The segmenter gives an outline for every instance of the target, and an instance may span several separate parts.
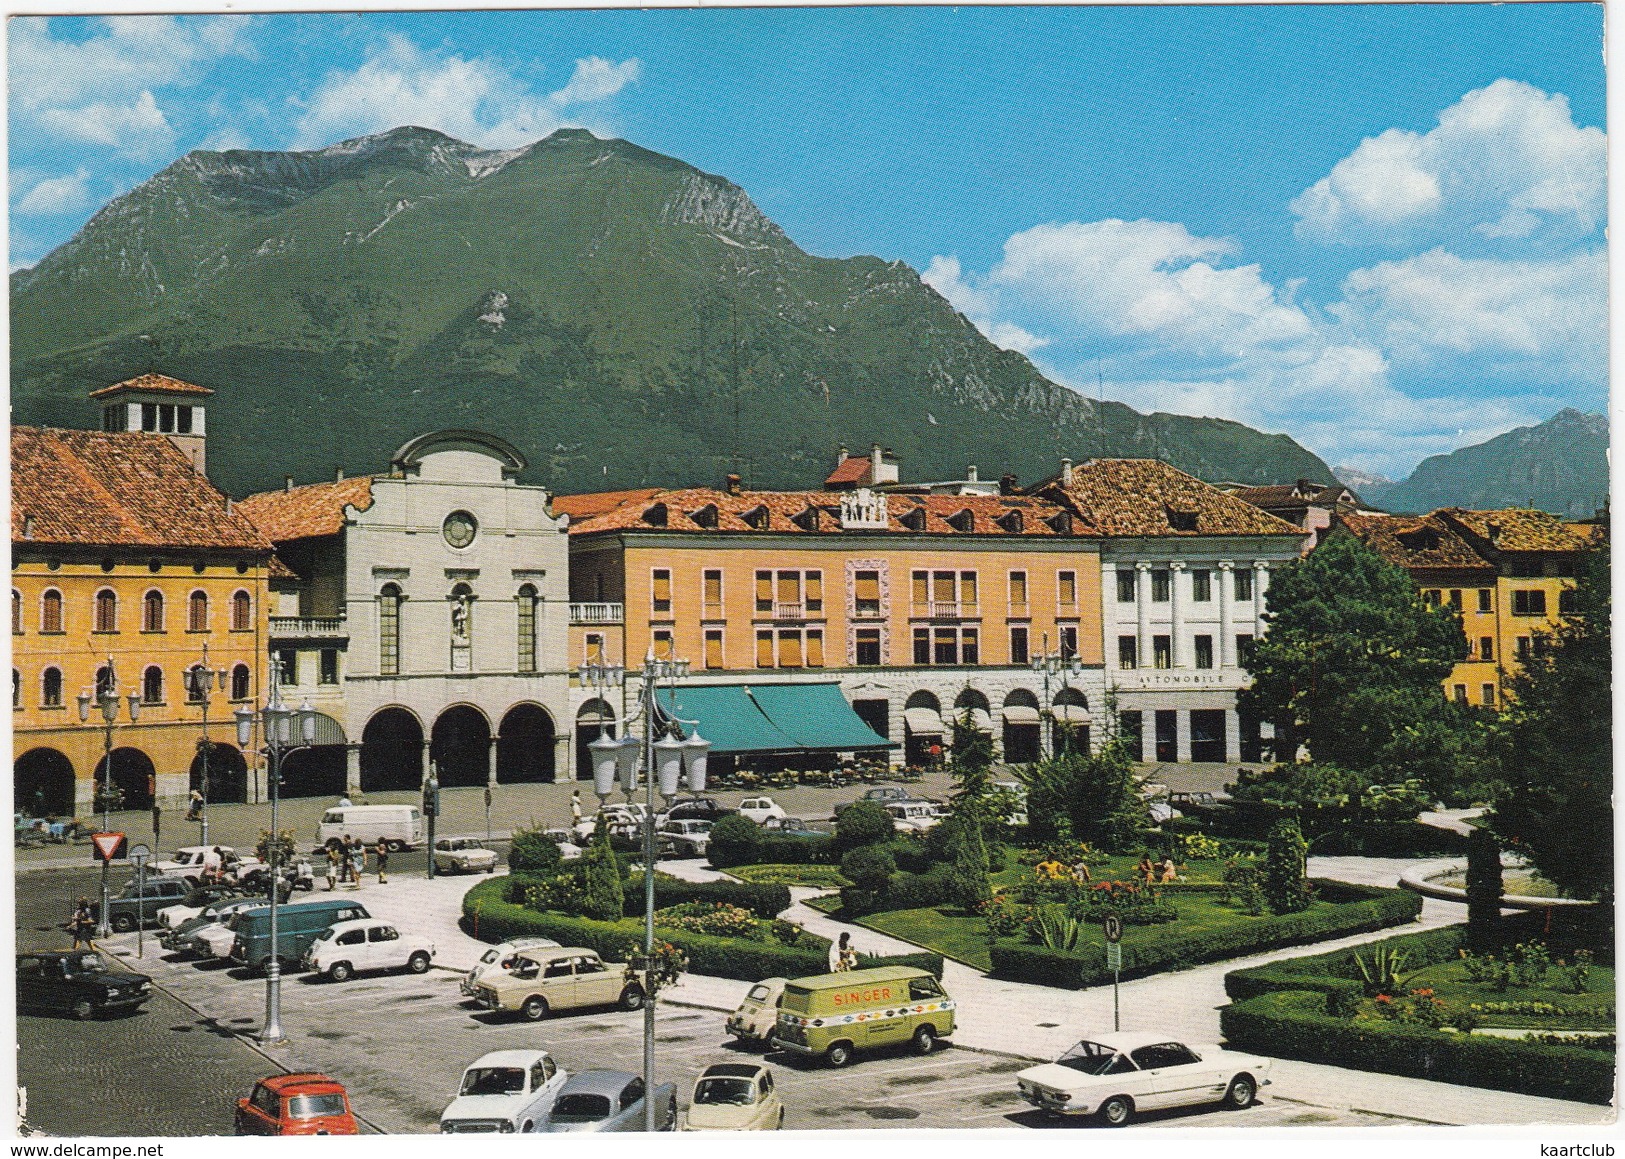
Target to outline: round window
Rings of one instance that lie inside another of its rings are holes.
[[[456,511],[447,516],[443,525],[443,535],[448,544],[455,548],[465,548],[473,542],[477,529],[477,522],[471,514],[465,511]]]

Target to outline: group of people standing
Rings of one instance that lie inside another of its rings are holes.
[[[341,841],[330,844],[327,850],[326,881],[328,890],[334,890],[339,883],[349,883],[356,887],[362,885],[362,875],[366,870],[368,847],[358,838],[346,835]],[[381,837],[372,851],[376,864],[376,871],[379,884],[387,884],[389,848],[388,841]]]

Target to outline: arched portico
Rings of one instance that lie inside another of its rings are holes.
[[[360,756],[361,770],[361,791],[417,790],[423,781],[423,728],[416,716],[406,709],[392,706],[379,710],[368,721],[364,729]]]
[[[438,781],[442,788],[476,786],[485,786],[488,782],[491,731],[489,722],[481,711],[469,705],[454,705],[443,711],[436,720],[431,734],[430,755],[436,766]]]
[[[497,780],[501,783],[551,783],[556,779],[555,756],[556,731],[552,717],[542,706],[531,703],[514,705],[502,718],[497,745]]]

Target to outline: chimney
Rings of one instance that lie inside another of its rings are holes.
[[[742,493],[742,477],[736,473],[731,473],[726,476],[726,490],[728,494],[736,496]]]
[[[1013,495],[1018,493],[1017,478],[1013,473],[1008,473],[1001,476],[999,482],[1000,495]]]
[[[293,482],[293,478],[291,474],[285,476],[285,492],[291,492],[294,486]]]
[[[978,481],[978,469],[973,463],[967,467],[967,481],[972,482]]]
[[[843,444],[838,447],[837,465],[843,463],[848,459],[849,455],[848,447]]]
[[[335,469],[335,482],[342,482],[345,478],[345,472],[343,466],[337,466]]]
[[[1070,486],[1073,463],[1070,458],[1063,458],[1061,461],[1060,484],[1064,487]]]
[[[871,485],[878,486],[897,483],[899,479],[899,472],[896,458],[891,448],[883,448],[878,444],[874,444],[871,453]]]
[[[34,536],[34,516],[26,512],[23,517],[23,527],[22,534],[24,539],[32,539]]]

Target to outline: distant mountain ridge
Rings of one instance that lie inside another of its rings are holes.
[[[1423,460],[1406,480],[1386,486],[1360,487],[1344,478],[1367,501],[1393,512],[1420,513],[1451,506],[1475,509],[1530,507],[1573,518],[1590,516],[1608,500],[1608,417],[1567,407],[1542,424],[1518,428],[1485,442]]]
[[[739,468],[753,487],[811,487],[824,478],[838,444],[893,446],[909,479],[962,478],[966,464],[1031,480],[1053,472],[1061,457],[1159,457],[1204,478],[1263,483],[1329,475],[1327,465],[1284,434],[1264,434],[1230,421],[1136,412],[1120,403],[1094,401],[1049,381],[1022,355],[995,347],[908,266],[871,257],[824,259],[805,254],[731,182],[626,142],[567,129],[520,149],[494,152],[410,126],[309,152],[195,151],[100,210],[73,239],[12,279],[12,389],[15,420],[73,426],[97,423],[87,392],[151,368],[218,389],[210,408],[211,473],[236,494],[303,478],[377,469],[403,441],[428,429],[470,425],[503,434],[531,459],[526,477],[564,492],[642,485],[710,484]]]

